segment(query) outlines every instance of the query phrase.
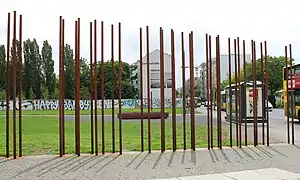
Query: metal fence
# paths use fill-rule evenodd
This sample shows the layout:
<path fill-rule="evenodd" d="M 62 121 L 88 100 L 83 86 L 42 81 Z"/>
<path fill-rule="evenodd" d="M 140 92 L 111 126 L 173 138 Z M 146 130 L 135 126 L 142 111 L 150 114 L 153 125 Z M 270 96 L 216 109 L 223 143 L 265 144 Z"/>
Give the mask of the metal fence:
<path fill-rule="evenodd" d="M 258 122 L 263 124 L 261 141 L 263 145 L 269 145 L 270 134 L 268 104 L 268 80 L 267 41 L 260 42 L 260 52 L 261 66 L 263 70 L 261 83 L 257 82 L 256 72 L 257 55 L 256 51 L 257 47 L 256 41 L 251 40 L 252 72 L 252 82 L 248 83 L 246 79 L 246 40 L 241 41 L 238 37 L 233 40 L 234 54 L 234 60 L 231 59 L 232 49 L 232 40 L 228 37 L 228 75 L 229 81 L 226 90 L 227 105 L 226 116 L 229 126 L 230 148 L 235 138 L 237 147 L 248 146 L 248 129 L 249 123 L 253 124 L 254 146 L 259 145 L 258 128 Z M 195 105 L 194 49 L 194 34 L 192 30 L 188 35 L 188 45 L 184 45 L 184 32 L 181 33 L 181 53 L 182 67 L 186 67 L 185 53 L 189 54 L 189 73 L 190 81 L 188 91 L 185 86 L 186 76 L 185 68 L 182 68 L 183 128 L 183 141 L 184 151 L 188 148 L 196 151 L 195 118 L 206 118 L 207 126 L 207 149 L 214 148 L 214 124 L 216 120 L 217 132 L 217 147 L 222 149 L 222 120 L 221 111 L 222 107 L 220 73 L 220 35 L 214 36 L 206 34 L 206 86 L 207 112 L 206 116 L 195 116 Z M 166 151 L 165 132 L 165 118 L 164 59 L 164 37 L 166 33 L 163 28 L 159 28 L 160 48 L 160 113 L 152 113 L 149 105 L 146 112 L 143 111 L 143 67 L 142 62 L 143 54 L 143 29 L 140 27 L 140 85 L 141 109 L 139 113 L 122 112 L 121 101 L 122 97 L 121 84 L 122 64 L 119 62 L 118 75 L 118 89 L 114 89 L 114 81 L 112 81 L 112 101 L 114 101 L 114 91 L 118 91 L 118 108 L 112 104 L 112 152 L 116 153 L 116 138 L 119 138 L 119 154 L 123 153 L 122 146 L 122 119 L 131 118 L 140 119 L 140 128 L 141 151 L 145 151 L 144 146 L 144 119 L 147 119 L 148 136 L 148 151 L 151 152 L 151 118 L 161 119 L 161 152 Z M 111 24 L 111 33 L 104 32 L 104 22 L 100 22 L 101 32 L 100 36 L 101 42 L 101 61 L 97 63 L 97 45 L 98 41 L 97 32 L 97 22 L 95 19 L 90 25 L 90 100 L 96 104 L 91 103 L 90 116 L 91 150 L 92 154 L 105 153 L 105 128 L 98 129 L 97 122 L 104 123 L 104 36 L 111 38 L 111 56 L 112 68 L 114 65 L 114 28 Z M 17 35 L 17 13 L 13 12 L 13 42 L 12 46 L 13 52 L 12 60 L 13 64 L 13 73 L 12 82 L 10 80 L 10 60 L 9 51 L 7 51 L 6 87 L 6 157 L 9 158 L 9 128 L 9 112 L 10 82 L 13 84 L 13 157 L 17 159 L 17 120 L 16 93 L 18 87 L 19 101 L 22 101 L 22 74 L 17 81 L 16 70 L 22 71 L 22 15 L 19 16 L 19 44 L 16 43 Z M 60 16 L 59 29 L 59 139 L 59 155 L 63 156 L 67 153 L 65 149 L 65 134 L 64 83 L 64 70 L 65 20 Z M 75 21 L 75 95 L 75 142 L 76 154 L 80 156 L 80 81 L 80 50 L 81 46 L 80 37 L 81 22 L 79 18 Z M 172 111 L 171 115 L 172 123 L 172 150 L 177 151 L 176 126 L 176 119 L 175 58 L 180 58 L 175 56 L 175 32 L 171 29 L 171 51 Z M 150 104 L 149 27 L 146 26 L 146 37 L 147 89 L 147 104 Z M 101 107 L 101 121 L 98 121 L 97 100 L 98 83 L 97 78 L 97 65 L 101 66 Z M 19 103 L 19 133 L 19 157 L 22 157 L 22 103 Z M 121 23 L 118 23 L 118 61 L 122 63 L 122 51 L 121 42 L 122 38 Z M 246 87 L 250 87 L 251 99 L 253 107 L 251 121 L 247 115 L 248 108 L 246 104 L 248 92 Z M 7 49 L 10 49 L 10 40 L 11 16 L 8 12 Z M 290 44 L 290 62 L 288 62 L 288 49 L 285 45 L 286 67 L 292 64 L 292 49 Z M 189 105 L 191 109 L 189 122 L 186 117 L 187 99 L 185 94 L 189 94 L 190 98 Z M 258 117 L 258 92 L 262 92 L 261 111 Z M 119 137 L 115 137 L 115 121 L 119 121 Z M 16 46 L 19 46 L 20 63 L 17 67 Z M 217 115 L 215 119 L 213 113 L 214 99 L 216 99 L 217 109 Z M 294 119 L 292 115 L 292 141 L 294 145 Z M 290 143 L 290 126 L 287 122 L 288 143 Z M 186 127 L 190 124 L 191 136 L 187 137 Z M 216 68 L 213 67 L 212 57 L 214 53 L 216 57 Z M 115 119 L 114 108 L 119 109 L 118 119 Z M 187 147 L 187 139 L 190 138 L 191 147 Z M 291 72 L 286 69 L 286 77 Z M 97 149 L 101 140 L 101 150 Z M 111 73 L 114 80 L 114 68 Z M 217 81 L 213 82 L 214 73 Z M 185 52 L 186 46 L 188 46 L 188 52 Z M 243 60 L 243 67 L 239 66 Z M 102 138 L 98 139 L 99 132 Z M 234 74 L 232 67 L 234 62 Z M 290 98 L 293 103 L 294 98 Z M 290 116 L 288 114 L 288 123 Z"/>

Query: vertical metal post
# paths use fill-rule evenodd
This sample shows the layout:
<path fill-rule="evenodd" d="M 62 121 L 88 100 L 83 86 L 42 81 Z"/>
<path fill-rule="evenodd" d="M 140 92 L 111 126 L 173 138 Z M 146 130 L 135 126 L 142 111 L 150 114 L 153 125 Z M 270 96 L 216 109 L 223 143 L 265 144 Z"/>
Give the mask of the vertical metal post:
<path fill-rule="evenodd" d="M 247 102 L 246 97 L 247 95 L 246 90 L 247 85 L 246 74 L 246 59 L 245 44 L 245 40 L 243 40 L 243 61 L 244 77 L 244 92 L 243 90 L 244 96 L 244 105 L 243 103 L 244 107 L 243 105 L 244 113 L 245 129 L 245 146 L 247 146 L 247 104 L 246 100 Z"/>
<path fill-rule="evenodd" d="M 289 88 L 288 84 L 289 78 L 288 63 L 287 47 L 286 45 L 285 48 L 285 61 L 286 67 L 285 71 L 286 81 L 286 91 L 287 95 L 286 93 L 287 97 L 286 95 L 287 99 L 286 111 L 287 119 L 287 136 L 288 144 L 290 144 L 290 130 L 289 125 L 290 119 L 289 121 L 290 116 L 289 113 L 290 115 L 289 110 L 289 95 L 288 86 Z"/>
<path fill-rule="evenodd" d="M 184 34 L 185 33 L 181 32 L 181 42 L 182 58 L 182 85 L 183 83 L 182 88 L 182 95 L 183 111 L 183 142 L 184 150 L 186 150 L 186 104 L 185 81 L 185 58 L 184 41 Z"/>
<path fill-rule="evenodd" d="M 122 106 L 121 102 L 122 96 L 122 75 L 123 71 L 122 66 L 121 49 L 121 23 L 119 23 L 118 26 L 119 26 L 118 31 L 119 29 L 118 34 L 119 41 L 118 44 L 119 61 L 118 72 L 118 82 L 119 100 L 118 102 L 119 106 L 119 114 L 123 113 L 122 112 Z M 119 146 L 120 154 L 122 154 L 122 120 L 120 117 L 119 122 Z"/>
<path fill-rule="evenodd" d="M 94 20 L 94 83 L 93 87 L 94 89 L 94 98 L 95 104 L 94 108 L 95 108 L 94 112 L 95 128 L 95 153 L 97 157 L 98 155 L 98 115 L 97 111 L 98 107 L 98 93 L 97 89 L 98 89 L 97 85 L 98 81 L 97 74 L 97 22 L 98 21 Z M 92 66 L 91 68 L 93 68 Z"/>
<path fill-rule="evenodd" d="M 289 44 L 290 58 L 289 56 L 290 60 L 290 70 L 291 82 L 290 80 L 291 88 L 291 110 L 292 118 L 291 116 L 292 122 L 292 145 L 294 145 L 294 118 L 296 113 L 294 112 L 295 110 L 295 99 L 294 95 L 295 96 L 293 88 L 293 79 L 295 79 L 295 77 L 292 66 L 293 66 L 292 61 L 292 49 L 291 44 Z"/>
<path fill-rule="evenodd" d="M 216 47 L 217 49 L 216 54 L 217 52 L 216 65 L 216 71 L 217 81 L 216 79 L 217 85 L 217 113 L 218 131 L 218 140 L 219 148 L 222 149 L 222 131 L 221 114 L 221 98 L 220 77 L 220 40 L 219 35 L 217 35 L 216 40 L 217 45 Z"/>
<path fill-rule="evenodd" d="M 209 82 L 209 72 L 208 74 L 209 70 L 208 69 L 209 66 L 208 62 L 209 64 L 208 49 L 208 34 L 206 34 L 206 91 L 207 91 L 206 95 L 206 99 L 208 103 L 207 106 L 207 129 L 208 145 L 208 149 L 210 149 L 210 117 L 209 100 L 209 96 L 210 92 L 209 85 L 210 87 Z"/>
<path fill-rule="evenodd" d="M 213 97 L 213 85 L 212 76 L 213 78 L 212 72 L 213 74 L 212 67 L 212 53 L 211 46 L 212 48 L 211 43 L 211 36 L 209 36 L 209 82 L 210 88 L 209 86 L 210 92 L 210 97 L 209 95 L 210 100 L 207 102 L 211 102 L 207 105 L 211 106 L 209 107 L 210 109 L 210 119 L 211 129 L 210 127 L 211 131 L 210 133 L 211 139 L 211 147 L 212 149 L 214 145 L 213 144 L 213 114 L 212 110 L 213 102 L 212 103 Z"/>
<path fill-rule="evenodd" d="M 143 120 L 144 122 L 143 115 L 143 67 L 142 50 L 142 28 L 140 28 L 140 103 L 141 119 L 140 131 L 141 133 L 141 152 L 145 151 L 144 150 L 144 129 Z"/>
<path fill-rule="evenodd" d="M 75 62 L 75 97 L 75 116 L 77 124 L 77 155 L 80 156 L 80 18 L 78 18 L 77 23 L 77 58 Z"/>
<path fill-rule="evenodd" d="M 238 128 L 239 130 L 238 123 L 238 103 L 237 98 L 238 100 L 237 85 L 237 79 L 238 81 L 237 73 L 238 75 L 237 68 L 237 46 L 236 39 L 234 39 L 234 52 L 235 74 L 235 88 L 234 92 L 235 98 L 235 116 L 236 132 L 236 144 L 237 148 L 239 146 L 239 142 L 238 137 L 239 137 Z"/>
<path fill-rule="evenodd" d="M 76 67 L 77 59 L 78 53 L 77 55 L 78 47 L 77 49 L 78 43 L 78 35 L 77 37 L 78 33 L 78 23 L 79 22 L 75 21 L 75 73 L 76 71 Z M 77 142 L 78 137 L 77 130 L 77 117 L 76 112 L 77 114 L 76 106 L 75 109 L 75 153 L 77 156 L 78 152 L 77 144 L 78 140 Z M 75 97 L 77 93 L 76 93 L 77 91 L 75 87 Z M 76 72 L 75 74 L 75 84 L 76 82 Z M 61 101 L 61 106 L 63 106 L 63 104 Z M 76 105 L 76 99 L 75 101 L 75 107 Z"/>
<path fill-rule="evenodd" d="M 150 113 L 150 65 L 149 48 L 149 28 L 150 27 L 146 26 L 146 50 L 147 56 L 146 54 L 147 62 L 147 103 L 148 107 L 147 105 L 148 111 L 148 150 L 150 154 L 151 152 L 151 130 Z M 152 106 L 152 103 L 151 104 Z"/>
<path fill-rule="evenodd" d="M 101 111 L 102 129 L 101 128 L 102 135 L 102 154 L 106 153 L 105 152 L 105 130 L 104 107 L 104 23 L 105 22 L 101 21 L 101 102 Z"/>
<path fill-rule="evenodd" d="M 60 157 L 62 157 L 63 153 L 62 149 L 63 144 L 62 139 L 62 115 L 63 117 L 62 109 L 63 105 L 62 98 L 62 90 L 63 92 L 62 83 L 62 73 L 63 69 L 62 58 L 63 51 L 62 53 L 62 16 L 60 16 L 60 28 L 59 33 L 60 31 L 59 38 L 59 147 Z"/>
<path fill-rule="evenodd" d="M 65 99 L 64 92 L 64 55 L 65 57 L 64 52 L 64 36 L 65 22 L 63 18 L 62 21 L 62 47 L 61 51 L 62 55 L 61 59 L 62 69 L 62 99 L 62 123 L 61 121 L 62 125 L 62 154 L 65 155 L 65 125 L 64 121 L 65 123 L 64 106 L 64 97 Z"/>
<path fill-rule="evenodd" d="M 268 42 L 264 41 L 265 57 L 265 85 L 266 91 L 265 89 L 266 93 L 266 107 L 267 111 L 266 115 L 267 123 L 267 146 L 269 146 L 269 114 L 268 101 L 269 103 L 268 98 L 268 66 L 267 51 L 267 43 Z"/>
<path fill-rule="evenodd" d="M 19 59 L 19 92 L 18 91 L 19 95 L 19 157 L 22 157 L 22 64 L 23 66 L 22 61 L 22 15 L 20 15 L 19 18 L 19 49 L 18 53 Z"/>
<path fill-rule="evenodd" d="M 260 51 L 261 56 L 260 61 L 261 69 L 260 67 L 261 73 L 261 79 L 262 87 L 261 85 L 262 91 L 262 114 L 263 112 L 262 117 L 262 144 L 265 145 L 265 115 L 266 111 L 267 111 L 269 110 L 264 107 L 266 107 L 265 104 L 265 90 L 264 75 L 263 58 L 263 45 L 264 44 L 260 43 L 260 49 L 261 53 Z"/>
<path fill-rule="evenodd" d="M 9 115 L 10 105 L 10 69 L 10 50 L 9 52 L 10 46 L 10 20 L 10 13 L 8 13 L 7 31 L 7 48 L 6 54 L 7 52 L 6 59 L 7 57 L 6 74 L 6 89 L 5 87 L 6 93 L 6 158 L 10 157 L 9 156 L 9 121 L 10 113 Z"/>
<path fill-rule="evenodd" d="M 93 108 L 94 94 L 94 90 L 93 85 L 94 87 L 93 78 L 93 24 L 94 23 L 90 22 L 90 99 L 91 103 L 90 107 L 91 109 L 90 113 L 91 127 L 91 154 L 95 153 L 94 152 L 94 123 L 93 116 L 94 118 L 93 112 Z"/>
<path fill-rule="evenodd" d="M 17 65 L 16 48 L 16 11 L 14 11 L 14 16 L 13 33 L 13 69 L 12 67 L 13 73 L 13 156 L 15 160 L 17 156 L 16 149 L 16 71 Z M 7 51 L 9 51 L 8 49 Z"/>
<path fill-rule="evenodd" d="M 231 75 L 232 71 L 231 73 L 231 45 L 230 38 L 228 38 L 228 51 L 229 57 L 228 61 L 229 67 L 229 72 L 228 76 L 229 82 L 229 114 L 230 130 L 230 147 L 232 147 L 232 96 Z"/>
<path fill-rule="evenodd" d="M 237 45 L 238 61 L 238 92 L 237 90 L 238 94 L 237 98 L 238 100 L 237 99 L 238 104 L 237 102 L 238 108 L 238 116 L 239 132 L 239 146 L 241 149 L 242 145 L 242 138 L 241 131 L 242 133 L 241 128 L 242 130 L 241 123 L 241 87 L 240 83 L 241 85 L 240 76 L 241 76 L 240 73 L 240 50 L 239 37 L 237 37 Z"/>
<path fill-rule="evenodd" d="M 164 77 L 164 51 L 163 34 L 163 30 L 164 29 L 160 28 L 160 88 L 161 94 L 160 92 L 161 104 L 161 152 L 164 152 L 165 150 L 165 122 L 164 113 L 165 109 L 164 104 L 164 88 L 165 84 Z"/>
<path fill-rule="evenodd" d="M 253 65 L 253 73 L 254 81 L 253 79 L 254 93 L 253 99 L 254 105 L 254 128 L 255 134 L 254 132 L 255 138 L 254 145 L 257 146 L 258 144 L 258 139 L 257 122 L 257 102 L 258 104 L 257 100 L 258 94 L 257 89 L 257 85 L 256 68 L 256 45 L 254 40 L 253 42 L 253 52 L 254 56 Z"/>
<path fill-rule="evenodd" d="M 193 32 L 192 30 L 189 36 L 190 37 L 189 40 L 190 40 L 189 42 L 190 46 L 189 50 L 190 54 L 190 99 L 191 117 L 191 148 L 194 152 L 195 150 L 195 107 L 194 102 L 195 104 L 194 98 L 195 94 L 194 96 L 194 60 L 193 43 Z"/>
<path fill-rule="evenodd" d="M 177 142 L 176 133 L 176 97 L 175 80 L 175 50 L 174 45 L 175 47 L 174 38 L 174 32 L 172 28 L 171 31 L 171 65 L 172 83 L 172 131 L 173 147 L 173 151 L 176 151 L 177 147 L 176 142 Z M 167 83 L 168 85 L 168 82 Z"/>
<path fill-rule="evenodd" d="M 111 60 L 112 66 L 111 64 L 112 68 L 112 96 L 111 94 L 112 98 L 112 152 L 115 153 L 115 124 L 114 120 L 115 122 L 114 111 L 114 84 L 115 86 L 114 79 L 115 81 L 114 72 L 114 27 L 115 26 L 111 25 Z"/>

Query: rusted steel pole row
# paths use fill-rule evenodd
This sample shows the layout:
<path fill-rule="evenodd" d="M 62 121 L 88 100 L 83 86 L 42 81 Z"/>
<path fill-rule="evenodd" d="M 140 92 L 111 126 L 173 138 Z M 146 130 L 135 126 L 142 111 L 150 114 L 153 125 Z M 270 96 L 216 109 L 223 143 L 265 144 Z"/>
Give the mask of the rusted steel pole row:
<path fill-rule="evenodd" d="M 165 110 L 164 99 L 164 88 L 165 84 L 164 69 L 164 43 L 163 39 L 164 39 L 163 33 L 163 29 L 161 27 L 160 30 L 160 91 L 161 109 L 161 152 L 164 152 L 165 150 L 165 121 L 164 114 Z"/>
<path fill-rule="evenodd" d="M 242 108 L 241 107 L 241 102 L 242 102 L 241 100 L 242 96 L 241 91 L 241 75 L 240 70 L 241 72 L 240 61 L 240 44 L 239 37 L 237 37 L 237 44 L 238 66 L 238 80 L 237 78 L 238 86 L 237 96 L 238 104 L 237 102 L 238 108 L 238 119 L 239 129 L 238 127 L 239 131 L 238 132 L 239 136 L 238 141 L 239 139 L 239 146 L 241 149 L 242 145 L 242 129 L 241 112 Z"/>
<path fill-rule="evenodd" d="M 93 22 L 90 22 L 90 102 L 91 100 L 90 107 L 90 112 L 91 134 L 91 154 L 94 154 L 94 120 L 94 113 L 93 115 L 94 109 L 94 98 L 95 100 L 94 93 L 94 84 L 93 80 L 94 76 L 93 51 Z"/>
<path fill-rule="evenodd" d="M 286 87 L 286 100 L 287 100 L 286 104 L 286 108 L 287 124 L 287 141 L 289 145 L 290 143 L 290 114 L 289 109 L 290 104 L 288 88 L 289 86 L 289 78 L 288 63 L 289 65 L 288 60 L 288 49 L 286 45 L 285 47 L 285 71 Z"/>
<path fill-rule="evenodd" d="M 76 44 L 75 47 L 75 132 L 76 144 L 75 142 L 76 150 L 76 155 L 80 156 L 80 18 L 78 18 L 78 20 L 74 23 L 76 24 L 75 37 L 76 42 L 74 43 Z"/>
<path fill-rule="evenodd" d="M 172 142 L 173 147 L 173 151 L 176 151 L 177 147 L 176 129 L 176 96 L 175 79 L 175 43 L 174 32 L 172 28 L 171 30 L 171 71 L 172 89 L 172 136 L 173 144 Z M 167 83 L 168 85 L 168 82 Z"/>
<path fill-rule="evenodd" d="M 208 103 L 207 106 L 207 135 L 208 149 L 212 148 L 211 147 L 210 142 L 211 144 L 211 140 L 210 137 L 211 139 L 210 130 L 211 132 L 210 123 L 210 113 L 209 102 L 210 90 L 209 77 L 208 79 L 209 75 L 209 46 L 208 48 L 209 44 L 209 41 L 208 34 L 206 34 L 206 64 L 205 62 L 206 68 L 206 99 Z"/>
<path fill-rule="evenodd" d="M 10 35 L 11 31 L 11 14 L 8 12 L 7 32 L 7 52 L 6 56 L 7 60 L 6 73 L 6 128 L 6 157 L 8 158 L 10 155 L 9 145 L 10 143 L 9 139 L 10 139 L 9 133 L 10 123 L 10 98 L 13 97 L 13 104 L 12 106 L 13 112 L 13 158 L 16 159 L 17 157 L 17 94 L 18 96 L 19 105 L 18 107 L 19 111 L 18 122 L 18 141 L 18 145 L 19 157 L 23 156 L 22 155 L 22 15 L 19 15 L 19 39 L 17 43 L 17 14 L 14 10 L 13 17 L 13 32 L 12 55 L 12 60 L 10 60 L 10 43 L 11 39 Z M 13 91 L 12 95 L 10 94 L 11 88 L 10 90 L 11 84 L 11 78 L 12 82 Z M 10 71 L 10 66 L 12 63 L 12 78 Z M 17 55 L 17 45 L 19 50 Z M 18 68 L 18 74 L 16 73 Z"/>
<path fill-rule="evenodd" d="M 182 31 L 181 36 L 181 43 L 182 65 L 182 96 L 183 112 L 183 147 L 185 151 L 186 149 L 186 98 L 185 81 L 185 55 L 184 38 L 184 34 Z"/>
<path fill-rule="evenodd" d="M 60 17 L 60 21 L 59 48 L 59 139 L 60 137 L 59 144 L 59 152 L 60 156 L 64 155 L 65 153 L 65 143 L 64 139 L 65 135 L 64 130 L 64 20 L 61 15 Z"/>
<path fill-rule="evenodd" d="M 149 28 L 150 27 L 146 26 L 146 50 L 147 56 L 146 54 L 147 62 L 147 106 L 148 114 L 147 112 L 148 126 L 148 152 L 151 153 L 151 129 L 150 112 L 150 59 L 149 52 L 150 54 L 149 45 Z"/>
<path fill-rule="evenodd" d="M 214 140 L 213 137 L 213 109 L 212 109 L 214 101 L 213 103 L 213 99 L 214 94 L 213 85 L 213 79 L 212 81 L 213 76 L 212 65 L 213 67 L 212 56 L 212 51 L 211 46 L 212 48 L 211 41 L 211 36 L 209 36 L 209 78 L 209 85 L 210 93 L 209 97 L 208 104 L 210 111 L 210 127 L 211 125 L 210 131 L 211 147 L 212 148 L 214 147 L 213 140 Z"/>
<path fill-rule="evenodd" d="M 97 72 L 97 36 L 97 22 L 98 21 L 94 20 L 94 69 L 91 67 L 94 71 L 93 76 L 93 78 L 94 82 L 90 82 L 94 84 L 93 87 L 94 91 L 94 102 L 95 100 L 94 109 L 94 118 L 95 124 L 94 122 L 95 128 L 94 126 L 95 136 L 95 153 L 97 156 L 99 152 L 98 147 L 99 142 L 98 141 L 98 111 L 97 113 L 98 105 L 98 93 L 97 88 L 98 90 Z M 91 129 L 91 133 L 93 136 L 93 129 Z M 91 119 L 92 121 L 92 118 Z"/>
<path fill-rule="evenodd" d="M 243 87 L 244 89 L 242 93 L 244 94 L 244 101 L 243 105 L 244 117 L 243 116 L 245 132 L 244 131 L 245 141 L 244 143 L 246 147 L 247 145 L 248 140 L 247 137 L 248 131 L 247 126 L 248 128 L 247 123 L 247 110 L 248 112 L 247 107 L 247 88 L 246 90 L 247 85 L 247 81 L 246 76 L 247 76 L 246 67 L 246 55 L 245 44 L 245 40 L 243 40 L 243 64 L 244 74 L 244 78 L 243 76 L 244 80 Z"/>
<path fill-rule="evenodd" d="M 292 59 L 292 47 L 290 43 L 289 45 L 289 50 L 290 54 L 289 52 L 290 70 L 290 74 L 291 78 L 290 82 L 291 86 L 291 108 L 292 106 L 291 110 L 292 118 L 291 116 L 292 122 L 292 142 L 293 146 L 295 142 L 294 134 L 295 136 L 294 127 L 294 118 L 296 113 L 294 112 L 295 110 L 295 96 L 294 98 L 295 94 L 294 89 L 293 85 L 294 87 L 294 82 L 293 82 L 295 79 L 296 78 L 292 67 L 293 66 Z"/>
<path fill-rule="evenodd" d="M 263 55 L 264 57 L 263 52 L 263 44 L 261 41 L 260 46 L 260 52 L 261 56 L 260 60 L 260 64 L 261 68 L 260 66 L 261 77 L 261 81 L 262 87 L 261 85 L 262 91 L 262 95 L 261 97 L 263 98 L 261 103 L 262 105 L 262 144 L 265 145 L 265 122 L 266 118 L 265 117 L 266 113 L 265 104 L 265 92 L 264 75 L 264 70 Z"/>
<path fill-rule="evenodd" d="M 264 60 L 265 62 L 265 74 L 264 72 L 265 76 L 265 95 L 266 111 L 266 115 L 267 131 L 267 146 L 269 146 L 269 108 L 268 101 L 269 103 L 268 96 L 268 61 L 267 57 L 268 59 L 267 48 L 267 43 L 268 42 L 264 41 L 265 58 Z"/>
<path fill-rule="evenodd" d="M 191 33 L 189 35 L 189 41 L 190 65 L 190 100 L 191 118 L 191 148 L 194 152 L 196 147 L 195 144 L 196 140 L 195 139 L 195 102 L 194 81 L 194 50 L 193 35 L 193 31 L 191 31 Z"/>
<path fill-rule="evenodd" d="M 235 102 L 234 100 L 235 108 L 235 116 L 236 132 L 236 146 L 239 146 L 238 135 L 238 131 L 239 133 L 238 128 L 239 130 L 238 121 L 238 91 L 237 93 L 238 89 L 238 85 L 237 83 L 238 79 L 237 60 L 237 46 L 236 39 L 234 39 L 234 59 L 235 75 L 235 83 L 234 88 Z"/>
<path fill-rule="evenodd" d="M 142 43 L 142 28 L 140 28 L 140 64 L 139 62 L 140 66 L 140 109 L 141 117 L 140 132 L 141 138 L 140 136 L 141 140 L 141 152 L 145 151 L 144 150 L 144 128 L 143 121 L 144 123 L 143 114 L 143 105 L 144 107 L 143 102 L 143 63 L 142 52 L 143 48 Z"/>
<path fill-rule="evenodd" d="M 104 124 L 105 122 L 104 117 L 104 23 L 105 22 L 101 21 L 101 87 L 100 85 L 101 89 L 101 122 L 102 126 L 101 130 L 102 134 L 101 138 L 102 146 L 102 154 L 105 154 L 105 130 L 104 126 L 105 128 Z"/>
<path fill-rule="evenodd" d="M 219 35 L 217 35 L 216 40 L 216 87 L 217 91 L 216 95 L 217 103 L 217 124 L 218 142 L 218 146 L 221 150 L 222 148 L 222 131 L 221 114 L 221 97 L 220 76 L 220 39 Z"/>
<path fill-rule="evenodd" d="M 230 147 L 232 147 L 232 137 L 233 139 L 232 132 L 232 87 L 231 82 L 232 84 L 231 75 L 231 66 L 232 62 L 231 57 L 231 42 L 229 37 L 228 40 L 228 53 L 229 57 L 228 55 L 229 72 L 228 76 L 229 82 L 229 118 L 228 116 L 230 125 L 229 129 L 230 143 Z"/>
<path fill-rule="evenodd" d="M 122 112 L 122 101 L 121 103 L 122 95 L 122 76 L 123 70 L 121 52 L 121 45 L 122 47 L 121 40 L 121 23 L 119 23 L 118 26 L 118 54 L 119 58 L 118 71 L 118 87 L 119 97 L 118 101 L 119 107 L 119 114 L 123 113 Z M 123 147 L 122 138 L 122 120 L 120 117 L 119 122 L 119 152 L 121 155 L 123 150 L 122 145 Z"/>
<path fill-rule="evenodd" d="M 287 138 L 289 145 L 291 142 L 294 146 L 295 141 L 294 122 L 294 118 L 296 117 L 295 108 L 295 97 L 294 86 L 295 86 L 294 82 L 296 82 L 296 78 L 293 70 L 292 53 L 292 47 L 290 43 L 288 48 L 288 46 L 285 46 L 285 60 L 286 66 L 285 70 L 286 88 L 287 105 L 286 106 L 287 126 Z M 289 52 L 289 58 L 288 55 L 288 50 Z M 290 125 L 290 121 L 291 123 L 291 128 Z M 292 140 L 289 139 L 293 138 L 292 139 Z M 291 117 L 291 122 L 290 120 Z"/>

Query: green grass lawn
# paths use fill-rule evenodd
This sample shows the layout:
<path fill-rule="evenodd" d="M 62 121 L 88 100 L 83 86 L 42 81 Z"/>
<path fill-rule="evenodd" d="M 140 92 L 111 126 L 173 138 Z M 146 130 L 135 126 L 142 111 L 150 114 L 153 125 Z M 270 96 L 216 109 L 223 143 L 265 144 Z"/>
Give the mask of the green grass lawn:
<path fill-rule="evenodd" d="M 23 118 L 23 154 L 26 155 L 51 154 L 57 154 L 59 151 L 59 145 L 58 120 L 53 117 L 41 116 L 43 117 L 30 116 L 32 117 L 27 116 Z M 140 151 L 140 121 L 134 122 L 125 121 L 122 123 L 123 127 L 123 151 Z M 81 122 L 81 153 L 90 153 L 91 149 L 90 140 L 91 139 L 90 132 L 90 122 Z M 69 154 L 75 152 L 74 122 L 70 121 L 65 122 L 66 153 Z M 160 150 L 160 122 L 151 122 L 152 150 Z M 202 125 L 196 125 L 196 147 L 207 147 L 207 127 Z M 105 128 L 105 149 L 107 153 L 112 151 L 112 122 L 107 122 L 104 124 Z M 3 117 L 0 122 L 0 156 L 4 156 L 5 152 L 5 122 Z M 172 149 L 172 125 L 170 121 L 166 121 L 166 126 L 165 130 L 166 136 L 166 149 Z M 183 125 L 178 123 L 177 126 L 177 147 L 182 150 L 183 147 Z M 115 124 L 115 135 L 116 139 L 115 146 L 117 152 L 119 149 L 119 126 L 118 121 Z M 147 132 L 147 124 L 145 120 L 144 127 L 144 146 L 146 152 L 148 147 Z M 228 134 L 228 130 L 223 130 L 223 145 L 227 146 L 229 145 Z M 187 147 L 190 148 L 190 124 L 187 124 Z M 99 137 L 99 153 L 101 150 L 102 145 L 101 138 L 101 122 L 98 127 Z M 10 125 L 10 152 L 12 155 L 12 122 Z M 217 137 L 215 133 L 214 137 Z M 215 144 L 217 143 L 215 139 Z"/>
<path fill-rule="evenodd" d="M 58 115 L 60 111 L 56 110 L 24 110 L 23 109 L 22 114 L 27 115 Z M 140 108 L 124 108 L 123 107 L 122 112 L 140 112 Z M 92 112 L 89 110 L 82 110 L 81 109 L 80 114 L 84 115 L 88 115 Z M 65 114 L 68 115 L 73 115 L 75 114 L 75 110 L 65 110 Z M 105 115 L 111 115 L 112 111 L 112 109 L 105 109 L 104 112 Z M 176 114 L 181 114 L 183 113 L 183 109 L 181 108 L 176 108 Z M 165 108 L 165 112 L 173 113 L 172 112 L 172 108 Z M 160 112 L 160 108 L 153 108 L 153 112 Z M 6 111 L 0 111 L 0 115 L 5 115 L 6 113 Z M 116 107 L 115 110 L 115 114 L 117 114 L 119 112 L 118 107 Z M 101 109 L 98 109 L 97 112 L 100 116 L 101 114 Z M 144 112 L 148 112 L 148 109 L 144 109 L 143 108 Z M 10 115 L 11 114 L 14 112 L 10 111 Z M 194 112 L 197 114 L 199 114 L 199 112 Z"/>

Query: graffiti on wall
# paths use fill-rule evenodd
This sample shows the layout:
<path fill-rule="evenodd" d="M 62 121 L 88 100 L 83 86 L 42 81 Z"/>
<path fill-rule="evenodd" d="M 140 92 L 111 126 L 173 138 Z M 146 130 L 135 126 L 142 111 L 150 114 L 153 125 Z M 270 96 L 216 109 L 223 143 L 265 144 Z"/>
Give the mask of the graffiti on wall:
<path fill-rule="evenodd" d="M 23 100 L 22 103 L 22 110 L 58 110 L 59 106 L 59 100 L 55 100 L 40 99 L 36 100 Z M 122 108 L 140 108 L 141 104 L 141 100 L 133 99 L 123 99 L 122 98 L 121 103 Z M 115 108 L 118 108 L 119 104 L 118 100 L 113 101 L 109 99 L 110 100 L 104 100 L 104 108 L 107 109 L 111 109 L 114 103 Z M 90 110 L 91 108 L 91 100 L 80 100 L 80 109 L 83 110 Z M 75 110 L 75 100 L 64 100 L 64 106 L 66 110 Z M 155 108 L 160 108 L 161 103 L 160 99 L 152 99 L 152 107 Z M 166 108 L 171 108 L 172 106 L 172 100 L 170 99 L 165 99 L 164 103 Z M 6 110 L 6 101 L 1 100 L 3 101 L 0 101 L 0 110 Z M 176 102 L 176 107 L 182 107 L 182 99 L 177 97 Z M 97 108 L 100 109 L 102 108 L 102 100 L 97 100 Z M 143 103 L 144 108 L 148 108 L 148 103 L 147 105 L 148 100 L 144 98 Z M 11 111 L 13 108 L 13 101 L 9 101 L 9 107 Z M 16 109 L 20 108 L 19 107 L 19 102 L 17 99 L 16 105 Z M 95 108 L 95 101 L 93 101 L 93 104 Z M 150 106 L 151 108 L 151 103 Z"/>

